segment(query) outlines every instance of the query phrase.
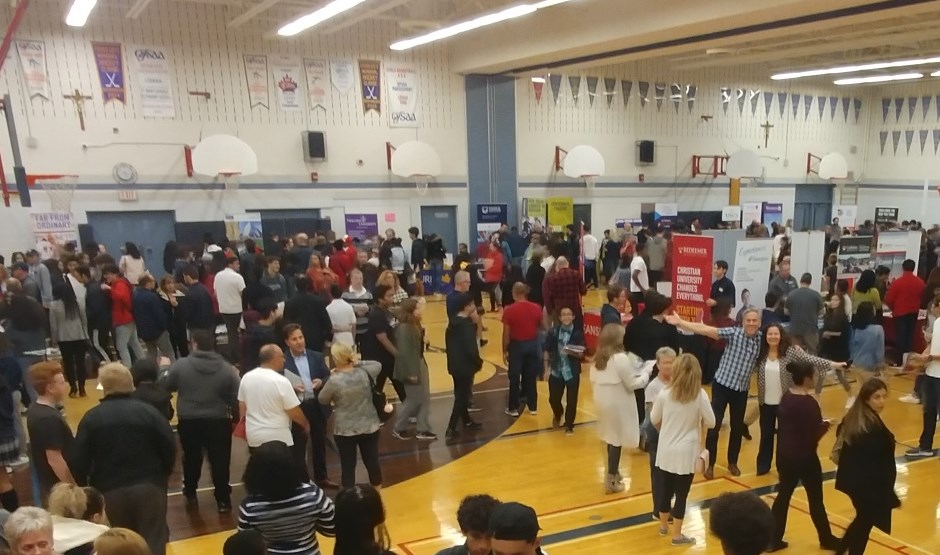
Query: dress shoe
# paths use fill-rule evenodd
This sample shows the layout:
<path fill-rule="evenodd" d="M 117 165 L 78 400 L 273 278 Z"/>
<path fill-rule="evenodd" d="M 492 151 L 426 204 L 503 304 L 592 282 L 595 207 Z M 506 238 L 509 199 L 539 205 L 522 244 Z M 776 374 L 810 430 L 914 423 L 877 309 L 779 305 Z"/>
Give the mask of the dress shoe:
<path fill-rule="evenodd" d="M 464 428 L 468 430 L 478 430 L 482 429 L 483 425 L 480 423 L 475 421 L 471 421 L 464 424 Z"/>
<path fill-rule="evenodd" d="M 217 510 L 219 514 L 229 514 L 232 510 L 232 505 L 230 500 L 217 500 Z"/>
<path fill-rule="evenodd" d="M 741 472 L 739 468 L 736 464 L 729 464 L 728 468 L 731 475 L 737 477 L 741 475 Z"/>
<path fill-rule="evenodd" d="M 340 489 L 340 485 L 328 479 L 317 481 L 317 485 L 322 489 Z"/>
<path fill-rule="evenodd" d="M 714 467 L 709 466 L 705 471 L 704 470 L 703 477 L 707 480 L 712 480 L 714 477 Z"/>
<path fill-rule="evenodd" d="M 198 508 L 198 498 L 195 493 L 190 493 L 184 492 L 183 495 L 185 499 L 185 508 Z"/>

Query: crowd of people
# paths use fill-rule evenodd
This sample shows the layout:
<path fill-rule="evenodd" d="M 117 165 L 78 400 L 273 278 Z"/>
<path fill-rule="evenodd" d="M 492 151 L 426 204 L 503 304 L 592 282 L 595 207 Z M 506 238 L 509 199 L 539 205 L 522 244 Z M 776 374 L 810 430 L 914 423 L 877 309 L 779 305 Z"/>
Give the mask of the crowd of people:
<path fill-rule="evenodd" d="M 13 255 L 0 313 L 0 463 L 14 468 L 29 460 L 36 470 L 42 507 L 21 507 L 8 473 L 0 472 L 0 502 L 9 515 L 6 538 L 14 553 L 62 552 L 135 553 L 127 544 L 156 555 L 166 553 L 168 480 L 176 461 L 177 439 L 168 421 L 176 417 L 186 506 L 195 509 L 203 459 L 208 457 L 217 511 L 236 512 L 239 532 L 227 541 L 225 553 L 320 553 L 317 535 L 336 536 L 335 554 L 352 555 L 390 552 L 381 497 L 380 430 L 387 421 L 391 436 L 401 441 L 438 441 L 431 419 L 430 372 L 426 359 L 425 296 L 441 292 L 446 249 L 439 237 L 410 229 L 410 253 L 392 230 L 363 242 L 316 235 L 274 239 L 263 250 L 251 240 L 215 243 L 208 235 L 198 248 L 167 244 L 162 268 L 148 268 L 137 246 L 127 243 L 117 261 L 99 245 L 65 247 L 58 258 L 41 262 L 36 251 Z M 919 371 L 913 394 L 903 400 L 924 405 L 924 433 L 908 459 L 931 457 L 940 396 L 940 339 L 933 341 L 940 309 L 940 270 L 933 269 L 925 284 L 908 259 L 901 276 L 888 283 L 888 272 L 865 270 L 853 285 L 832 275 L 814 287 L 813 275 L 790 276 L 786 226 L 774 230 L 776 254 L 764 309 L 742 306 L 725 261 L 716 261 L 707 320 L 689 323 L 670 313 L 671 300 L 655 288 L 670 272 L 671 233 L 701 231 L 696 221 L 687 227 L 606 230 L 599 241 L 587 226 L 551 234 L 536 224 L 525 237 L 507 225 L 472 252 L 462 243 L 454 256 L 444 345 L 455 398 L 444 437 L 448 442 L 482 428 L 474 419 L 473 380 L 483 365 L 485 292 L 503 324 L 500 345 L 509 380 L 505 413 L 512 418 L 538 413 L 539 381 L 547 382 L 553 427 L 575 434 L 582 367 L 588 363 L 599 437 L 606 447 L 605 494 L 625 491 L 619 463 L 624 448 L 649 452 L 653 518 L 673 546 L 696 543 L 682 529 L 693 475 L 713 479 L 720 431 L 729 412 L 728 470 L 739 476 L 738 455 L 755 413 L 760 421 L 757 473 L 768 474 L 775 461 L 781 491 L 764 518 L 766 534 L 748 533 L 757 551 L 734 533 L 736 523 L 713 508 L 712 529 L 734 555 L 784 549 L 788 501 L 798 483 L 805 486 L 820 546 L 840 553 L 863 554 L 872 526 L 890 532 L 894 495 L 893 437 L 879 416 L 886 399 L 886 342 L 894 345 L 898 363 Z M 444 553 L 541 553 L 537 518 L 532 508 L 480 495 L 463 500 L 457 518 L 468 545 Z M 851 497 L 858 513 L 842 539 L 834 537 L 825 515 L 818 444 L 834 423 L 823 418 L 817 398 L 829 374 L 847 391 L 847 413 L 835 430 L 836 487 Z M 96 371 L 104 401 L 84 414 L 74 437 L 60 410 L 66 397 L 85 397 L 89 370 Z M 596 353 L 585 348 L 583 296 L 606 282 L 607 291 Z M 230 483 L 232 436 L 246 440 L 250 455 L 244 478 L 247 497 L 235 508 Z M 328 474 L 326 446 L 332 436 L 341 464 L 337 483 Z M 924 231 L 923 271 L 932 258 L 939 230 Z M 887 340 L 879 318 L 890 308 L 894 322 L 894 343 Z M 753 500 L 727 497 L 714 507 L 749 507 Z M 357 462 L 362 461 L 370 484 L 356 485 Z M 62 362 L 46 362 L 48 346 L 58 347 Z M 28 406 L 25 431 L 21 427 L 16 403 Z M 924 334 L 926 350 L 914 354 L 915 334 Z M 78 528 L 81 544 L 59 547 Z M 919 310 L 929 311 L 928 328 L 918 329 Z M 769 231 L 756 224 L 747 233 L 758 237 Z M 422 273 L 432 275 L 430 290 L 423 290 Z M 396 408 L 383 391 L 390 381 Z M 756 375 L 756 404 L 749 396 Z M 842 235 L 828 229 L 834 244 Z M 860 384 L 854 393 L 848 375 Z"/>

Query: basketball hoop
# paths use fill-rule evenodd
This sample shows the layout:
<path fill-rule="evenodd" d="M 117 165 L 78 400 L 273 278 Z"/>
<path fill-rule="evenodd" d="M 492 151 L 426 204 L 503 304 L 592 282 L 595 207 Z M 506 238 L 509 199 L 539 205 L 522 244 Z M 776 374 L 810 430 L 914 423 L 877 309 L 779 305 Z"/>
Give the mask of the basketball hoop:
<path fill-rule="evenodd" d="M 586 187 L 590 190 L 595 188 L 596 182 L 598 175 L 582 175 L 581 177 L 585 183 Z"/>
<path fill-rule="evenodd" d="M 218 176 L 219 175 L 222 179 L 226 191 L 237 191 L 239 188 L 239 178 L 242 172 L 219 172 Z"/>
<path fill-rule="evenodd" d="M 417 193 L 420 196 L 424 196 L 428 193 L 429 185 L 431 177 L 430 175 L 419 174 L 413 176 L 415 181 Z"/>
<path fill-rule="evenodd" d="M 37 179 L 36 181 L 43 189 L 49 197 L 50 205 L 52 211 L 61 212 L 71 212 L 71 208 L 72 202 L 78 181 L 78 176 L 61 176 L 61 177 L 49 179 Z"/>

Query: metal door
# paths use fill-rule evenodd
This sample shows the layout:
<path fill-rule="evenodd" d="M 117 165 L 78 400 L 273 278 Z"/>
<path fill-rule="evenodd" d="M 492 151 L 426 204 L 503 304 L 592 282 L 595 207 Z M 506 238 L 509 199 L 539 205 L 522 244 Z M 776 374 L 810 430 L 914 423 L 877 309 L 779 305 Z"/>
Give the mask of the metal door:
<path fill-rule="evenodd" d="M 442 238 L 448 253 L 453 253 L 457 252 L 457 242 L 456 206 L 421 206 L 421 226 L 420 230 L 422 235 L 427 235 L 436 234 Z"/>
<path fill-rule="evenodd" d="M 577 226 L 578 222 L 582 222 L 589 227 L 591 226 L 592 212 L 592 206 L 589 204 L 574 204 L 573 207 L 574 222 Z"/>
<path fill-rule="evenodd" d="M 175 226 L 175 211 L 134 211 L 132 212 L 91 212 L 87 214 L 88 224 L 93 228 L 96 240 L 106 246 L 108 252 L 117 260 L 121 257 L 121 249 L 126 242 L 134 242 L 138 247 L 145 260 L 146 268 L 159 279 L 165 272 L 163 266 L 163 252 L 167 241 L 176 241 Z"/>

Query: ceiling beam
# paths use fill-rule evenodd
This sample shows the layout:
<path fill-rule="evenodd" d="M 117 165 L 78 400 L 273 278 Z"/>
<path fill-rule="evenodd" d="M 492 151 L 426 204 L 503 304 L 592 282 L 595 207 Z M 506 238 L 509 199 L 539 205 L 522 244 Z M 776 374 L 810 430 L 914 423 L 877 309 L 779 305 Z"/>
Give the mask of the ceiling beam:
<path fill-rule="evenodd" d="M 358 15 L 347 19 L 344 21 L 328 28 L 324 32 L 328 35 L 332 34 L 374 17 L 378 16 L 403 5 L 411 0 L 383 0 L 381 5 L 370 10 L 365 11 Z"/>
<path fill-rule="evenodd" d="M 280 2 L 282 0 L 264 0 L 253 6 L 232 20 L 228 24 L 228 28 L 235 28 L 239 27 L 261 13 L 266 11 Z"/>

